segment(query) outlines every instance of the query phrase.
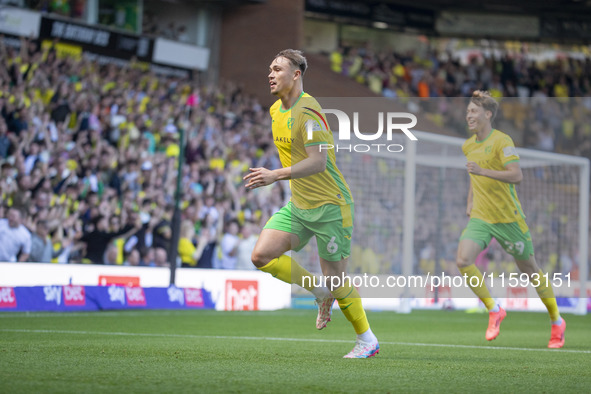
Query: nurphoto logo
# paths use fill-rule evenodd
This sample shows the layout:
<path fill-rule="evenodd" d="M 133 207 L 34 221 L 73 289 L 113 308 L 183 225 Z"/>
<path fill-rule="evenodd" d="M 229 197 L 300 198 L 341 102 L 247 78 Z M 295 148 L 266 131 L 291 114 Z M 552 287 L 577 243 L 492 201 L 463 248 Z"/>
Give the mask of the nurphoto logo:
<path fill-rule="evenodd" d="M 402 131 L 410 141 L 417 141 L 416 136 L 410 131 L 417 123 L 417 119 L 414 114 L 403 112 L 378 112 L 378 129 L 375 133 L 365 132 L 361 132 L 359 124 L 359 112 L 353 112 L 353 123 L 345 112 L 337 109 L 329 109 L 325 108 L 322 113 L 336 115 L 338 122 L 338 141 L 351 141 L 352 137 L 351 122 L 353 125 L 353 133 L 355 138 L 362 141 L 377 141 L 381 139 L 384 133 L 384 123 L 386 123 L 385 130 L 387 141 L 392 141 L 394 132 Z M 334 149 L 335 151 L 364 152 L 375 151 L 379 152 L 384 150 L 393 153 L 403 152 L 403 145 L 394 143 L 390 144 L 381 143 L 341 144 L 338 143 L 334 145 L 330 144 L 323 144 L 319 145 L 319 150 L 329 150 Z M 306 121 L 307 139 L 312 141 L 314 131 L 327 130 L 327 124 L 321 117 L 322 123 L 318 119 Z M 405 119 L 409 121 L 405 123 L 399 123 L 399 119 Z"/>

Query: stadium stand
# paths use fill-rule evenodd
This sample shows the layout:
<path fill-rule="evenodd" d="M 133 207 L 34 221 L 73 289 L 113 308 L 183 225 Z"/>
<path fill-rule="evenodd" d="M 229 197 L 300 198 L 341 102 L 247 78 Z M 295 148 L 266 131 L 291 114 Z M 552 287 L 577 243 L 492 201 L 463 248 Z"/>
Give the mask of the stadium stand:
<path fill-rule="evenodd" d="M 389 51 L 375 51 L 367 47 L 340 47 L 328 56 L 332 71 L 344 75 L 368 87 L 373 92 L 390 98 L 411 97 L 429 98 L 456 97 L 465 97 L 475 89 L 489 90 L 496 98 L 518 98 L 523 100 L 502 106 L 500 128 L 522 136 L 515 143 L 525 147 L 571 154 L 591 158 L 589 117 L 591 112 L 591 60 L 572 57 L 558 58 L 539 63 L 524 53 L 514 55 L 506 54 L 499 58 L 478 56 L 469 57 L 468 64 L 463 64 L 450 53 L 431 51 L 424 57 L 414 52 L 400 53 Z M 450 125 L 462 137 L 463 112 L 454 114 L 454 110 L 463 106 L 448 105 L 448 112 L 438 110 L 441 125 Z M 544 103 L 548 97 L 557 99 L 552 111 L 542 111 L 539 104 Z"/>
<path fill-rule="evenodd" d="M 269 128 L 270 120 L 265 107 L 236 84 L 209 85 L 143 72 L 140 64 L 132 61 L 129 66 L 99 64 L 86 58 L 60 58 L 53 47 L 37 48 L 35 43 L 24 40 L 20 53 L 2 45 L 0 144 L 0 187 L 2 218 L 10 206 L 27 207 L 26 227 L 35 234 L 39 221 L 48 226 L 56 262 L 166 265 L 172 231 L 171 226 L 180 128 L 185 128 L 188 136 L 183 177 L 182 219 L 195 223 L 192 243 L 199 261 L 187 261 L 185 266 L 204 268 L 221 267 L 219 246 L 227 223 L 235 220 L 250 233 L 256 232 L 289 195 L 286 185 L 279 184 L 264 190 L 248 191 L 241 187 L 241 175 L 251 166 L 279 167 Z M 328 56 L 307 55 L 315 65 L 305 77 L 310 85 L 338 96 L 435 97 L 452 100 L 476 88 L 490 89 L 498 97 L 533 98 L 586 96 L 590 93 L 591 62 L 570 57 L 539 65 L 525 57 L 491 59 L 475 58 L 465 65 L 445 54 L 431 52 L 422 58 L 413 53 L 375 52 L 367 47 L 341 48 Z M 518 145 L 591 157 L 590 98 L 570 99 L 568 110 L 577 118 L 555 121 L 566 108 L 559 100 L 553 112 L 545 112 L 534 106 L 507 106 L 502 112 L 502 129 L 524 130 Z M 427 260 L 434 241 L 427 235 L 434 233 L 428 209 L 418 219 L 416 260 L 428 271 Z M 462 136 L 464 118 L 463 105 L 452 105 L 430 120 L 443 133 L 455 132 Z M 143 32 L 183 41 L 180 26 L 157 26 L 151 15 L 146 15 Z M 443 233 L 444 259 L 452 263 L 459 224 L 451 222 Z M 460 217 L 464 208 L 461 201 L 450 196 L 448 210 Z M 419 197 L 427 200 L 435 197 L 418 189 Z M 91 234 L 104 242 L 86 242 Z M 420 177 L 427 180 L 434 174 L 427 172 Z M 542 237 L 539 245 L 549 245 Z"/>
<path fill-rule="evenodd" d="M 54 248 L 59 254 L 53 262 L 67 263 L 87 262 L 106 263 L 108 246 L 114 242 L 116 255 L 108 263 L 121 264 L 134 248 L 142 256 L 163 255 L 170 247 L 172 205 L 176 173 L 176 159 L 179 154 L 179 128 L 194 125 L 186 129 L 190 142 L 185 153 L 183 216 L 205 230 L 199 240 L 208 244 L 197 266 L 216 267 L 215 246 L 223 234 L 224 223 L 236 219 L 242 224 L 251 222 L 258 227 L 284 199 L 285 191 L 279 186 L 254 193 L 237 187 L 246 168 L 256 165 L 279 166 L 266 125 L 270 123 L 267 114 L 254 98 L 243 94 L 235 85 L 199 86 L 175 78 L 146 74 L 133 62 L 127 67 L 100 64 L 85 59 L 59 58 L 53 48 L 38 49 L 24 38 L 21 53 L 14 53 L 12 48 L 2 46 L 1 85 L 0 153 L 2 161 L 0 187 L 2 218 L 9 206 L 27 207 L 26 226 L 34 233 L 39 221 L 48 222 Z M 145 264 L 156 265 L 150 258 Z M 158 260 L 165 264 L 165 256 Z"/>
<path fill-rule="evenodd" d="M 233 220 L 259 228 L 287 197 L 287 189 L 281 185 L 253 192 L 240 187 L 242 173 L 250 166 L 279 166 L 267 128 L 269 123 L 268 114 L 255 98 L 244 94 L 238 86 L 228 83 L 218 86 L 202 86 L 171 77 L 143 74 L 134 62 L 127 67 L 97 64 L 86 59 L 59 58 L 52 48 L 38 49 L 26 41 L 17 55 L 10 47 L 2 47 L 2 118 L 0 125 L 0 151 L 3 161 L 0 185 L 2 200 L 1 218 L 9 206 L 29 207 L 25 225 L 34 234 L 40 221 L 48 225 L 55 254 L 53 262 L 131 264 L 127 257 L 137 252 L 141 257 L 137 265 L 166 265 L 170 244 L 176 159 L 179 154 L 179 128 L 186 127 L 189 141 L 185 154 L 183 217 L 196 225 L 192 244 L 202 251 L 197 261 L 187 262 L 186 266 L 206 268 L 220 267 L 218 244 L 224 236 L 224 224 Z M 589 154 L 587 131 L 581 124 L 568 135 L 564 124 L 550 124 L 551 114 L 542 114 L 526 138 L 526 145 L 562 151 L 568 145 L 578 154 Z M 434 69 L 422 66 L 415 59 L 398 71 L 401 75 L 394 84 L 411 96 L 423 77 L 412 76 L 422 67 L 422 73 L 442 76 L 441 70 L 455 70 L 455 74 L 486 73 L 486 68 L 459 67 L 451 61 Z M 421 270 L 429 270 L 429 238 L 422 239 L 420 234 L 433 234 L 434 222 L 419 219 L 417 259 Z M 375 58 L 355 72 L 355 59 L 342 61 L 342 72 L 366 82 L 375 76 Z M 446 262 L 453 262 L 458 223 L 447 223 L 443 242 Z M 462 218 L 463 202 L 450 196 L 448 209 Z M 582 118 L 588 117 L 587 100 L 583 98 L 577 102 Z M 449 95 L 458 94 L 463 84 L 449 83 Z M 543 137 L 548 131 L 560 137 L 545 143 Z M 505 115 L 505 121 L 524 121 L 515 114 Z M 498 94 L 509 95 L 508 84 L 499 86 Z M 512 269 L 511 264 L 501 264 L 499 270 Z M 420 193 L 420 198 L 429 199 L 435 196 Z M 421 217 L 428 218 L 431 213 L 422 210 Z M 425 172 L 423 180 L 434 175 Z M 582 71 L 587 63 L 578 63 Z M 101 242 L 83 242 L 100 238 Z M 438 86 L 433 79 L 430 86 Z"/>

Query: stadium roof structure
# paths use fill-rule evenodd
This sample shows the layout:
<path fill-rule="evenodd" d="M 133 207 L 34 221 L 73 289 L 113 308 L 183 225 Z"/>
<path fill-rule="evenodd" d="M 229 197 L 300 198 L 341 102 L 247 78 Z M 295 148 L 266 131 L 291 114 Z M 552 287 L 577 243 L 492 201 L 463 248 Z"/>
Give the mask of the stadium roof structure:
<path fill-rule="evenodd" d="M 499 39 L 517 39 L 535 41 L 584 43 L 591 43 L 591 0 L 538 1 L 534 0 L 490 0 L 482 2 L 466 2 L 462 0 L 373 0 L 369 1 L 353 0 L 305 0 L 306 14 L 310 17 L 331 20 L 336 22 L 363 25 L 380 29 L 387 29 L 438 36 Z"/>
<path fill-rule="evenodd" d="M 461 0 L 422 0 L 418 2 L 411 0 L 382 0 L 383 2 L 388 3 L 427 9 L 434 11 L 453 11 L 487 13 L 497 13 L 536 16 L 566 16 L 577 18 L 584 16 L 591 19 L 591 1 L 587 0 L 521 0 L 517 1 L 513 0 L 490 0 L 479 2 L 468 2 Z"/>

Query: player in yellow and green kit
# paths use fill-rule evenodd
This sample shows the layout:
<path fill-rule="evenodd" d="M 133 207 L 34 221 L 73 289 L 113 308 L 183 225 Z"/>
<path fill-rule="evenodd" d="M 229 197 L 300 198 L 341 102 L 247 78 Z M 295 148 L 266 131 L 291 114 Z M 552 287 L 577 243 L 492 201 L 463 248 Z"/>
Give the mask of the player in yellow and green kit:
<path fill-rule="evenodd" d="M 302 78 L 307 66 L 306 60 L 300 51 L 288 49 L 280 52 L 271 63 L 269 76 L 270 90 L 278 99 L 270 109 L 273 136 L 283 168 L 272 170 L 261 168 L 252 168 L 244 178 L 247 182 L 246 188 L 254 188 L 269 185 L 279 180 L 289 179 L 292 192 L 291 201 L 271 217 L 262 231 L 253 251 L 252 260 L 256 267 L 287 283 L 299 285 L 316 295 L 319 310 L 316 325 L 318 329 L 324 328 L 330 319 L 333 302 L 336 298 L 343 313 L 353 326 L 357 335 L 356 346 L 344 358 L 366 358 L 376 355 L 379 351 L 378 340 L 371 330 L 357 290 L 348 281 L 332 288 L 314 287 L 310 280 L 311 274 L 285 253 L 291 250 L 300 251 L 314 235 L 317 241 L 322 274 L 332 282 L 329 278 L 343 279 L 346 274 L 347 261 L 351 251 L 351 240 L 353 224 L 353 201 L 348 185 L 336 165 L 334 150 L 322 149 L 328 145 L 334 145 L 333 137 L 318 102 L 304 91 Z"/>
<path fill-rule="evenodd" d="M 477 256 L 488 244 L 493 236 L 506 251 L 513 256 L 520 271 L 527 274 L 548 311 L 551 319 L 551 336 L 548 348 L 561 348 L 564 344 L 565 322 L 560 315 L 551 285 L 542 278 L 543 273 L 536 263 L 531 236 L 514 185 L 521 182 L 523 176 L 519 164 L 519 158 L 511 138 L 500 131 L 492 128 L 492 122 L 497 112 L 498 104 L 486 91 L 475 91 L 468 106 L 466 119 L 470 130 L 475 134 L 464 143 L 462 149 L 468 160 L 467 169 L 470 176 L 470 184 L 466 213 L 471 218 L 461 236 L 457 254 L 457 264 L 460 272 L 469 278 L 477 277 L 481 286 L 470 286 L 475 294 L 482 300 L 489 312 L 489 323 L 485 338 L 490 341 L 498 336 L 501 323 L 506 315 L 505 310 L 495 303 L 482 279 L 482 274 L 474 263 Z"/>

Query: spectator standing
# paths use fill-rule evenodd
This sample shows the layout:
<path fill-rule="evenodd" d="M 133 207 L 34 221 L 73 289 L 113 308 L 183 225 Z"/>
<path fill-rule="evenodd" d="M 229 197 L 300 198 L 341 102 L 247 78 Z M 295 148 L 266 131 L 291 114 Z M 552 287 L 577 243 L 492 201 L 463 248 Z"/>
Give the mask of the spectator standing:
<path fill-rule="evenodd" d="M 3 118 L 0 118 L 0 160 L 6 159 L 11 146 L 11 142 L 9 137 L 7 133 L 8 133 L 8 129 L 7 128 L 6 123 Z"/>
<path fill-rule="evenodd" d="M 139 266 L 140 264 L 140 254 L 138 250 L 137 249 L 133 249 L 128 253 L 127 254 L 123 264 L 125 266 Z"/>
<path fill-rule="evenodd" d="M 15 208 L 9 208 L 5 219 L 0 219 L 0 262 L 24 262 L 28 260 L 31 249 L 31 234 L 22 223 L 22 212 Z"/>
<path fill-rule="evenodd" d="M 226 227 L 226 231 L 222 237 L 220 244 L 221 254 L 220 269 L 235 269 L 237 262 L 237 254 L 239 242 L 240 240 L 238 236 L 239 228 L 238 222 L 236 220 L 232 220 L 227 223 Z"/>
<path fill-rule="evenodd" d="M 139 267 L 140 266 L 148 266 L 153 267 L 155 266 L 155 262 L 154 260 L 155 256 L 154 249 L 150 247 L 151 248 L 145 247 L 147 248 L 139 249 L 140 257 Z"/>
<path fill-rule="evenodd" d="M 193 224 L 188 220 L 184 220 L 181 225 L 180 237 L 178 247 L 178 254 L 181 260 L 182 267 L 196 267 L 199 260 L 207 244 L 206 239 L 200 239 L 197 246 L 194 245 L 193 240 L 195 233 Z"/>
<path fill-rule="evenodd" d="M 246 222 L 242 228 L 241 234 L 242 238 L 239 240 L 237 248 L 237 259 L 235 269 L 240 270 L 253 270 L 257 268 L 252 264 L 251 256 L 255 246 L 258 239 L 256 228 L 255 228 L 253 223 Z"/>
<path fill-rule="evenodd" d="M 56 257 L 62 252 L 59 250 L 54 252 L 53 245 L 51 238 L 49 235 L 49 228 L 47 220 L 40 220 L 35 224 L 35 228 L 31 230 L 31 252 L 28 261 L 32 262 L 47 263 L 51 263 L 52 258 Z"/>
<path fill-rule="evenodd" d="M 117 232 L 109 232 L 108 227 L 108 217 L 100 216 L 96 221 L 96 227 L 91 231 L 84 234 L 79 240 L 86 243 L 86 257 L 93 263 L 103 263 L 103 256 L 110 242 L 117 237 L 125 237 L 140 228 L 139 221 L 136 220 L 135 226 L 130 223 Z"/>
<path fill-rule="evenodd" d="M 154 249 L 154 266 L 159 267 L 169 267 L 168 257 L 167 252 L 164 248 L 158 247 Z"/>

